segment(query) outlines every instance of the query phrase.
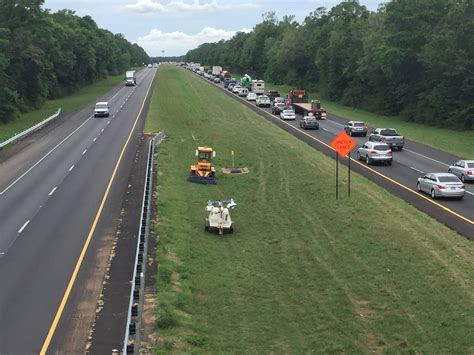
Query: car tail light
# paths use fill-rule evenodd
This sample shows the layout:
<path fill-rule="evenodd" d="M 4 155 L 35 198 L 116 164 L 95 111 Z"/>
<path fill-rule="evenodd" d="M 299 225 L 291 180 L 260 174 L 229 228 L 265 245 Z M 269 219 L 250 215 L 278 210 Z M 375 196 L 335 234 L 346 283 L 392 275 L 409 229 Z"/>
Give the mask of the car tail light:
<path fill-rule="evenodd" d="M 461 189 L 465 189 L 465 185 L 461 185 L 460 187 Z"/>
<path fill-rule="evenodd" d="M 364 128 L 366 131 L 368 129 L 367 125 L 365 125 Z"/>
<path fill-rule="evenodd" d="M 392 151 L 390 150 L 385 154 L 392 155 Z"/>
<path fill-rule="evenodd" d="M 445 186 L 441 185 L 437 185 L 438 189 L 445 189 Z"/>
<path fill-rule="evenodd" d="M 369 152 L 373 155 L 377 154 L 377 151 L 373 150 L 372 150 Z"/>
<path fill-rule="evenodd" d="M 467 173 L 467 175 L 471 176 L 472 174 L 473 176 L 473 171 L 472 170 L 468 170 Z"/>

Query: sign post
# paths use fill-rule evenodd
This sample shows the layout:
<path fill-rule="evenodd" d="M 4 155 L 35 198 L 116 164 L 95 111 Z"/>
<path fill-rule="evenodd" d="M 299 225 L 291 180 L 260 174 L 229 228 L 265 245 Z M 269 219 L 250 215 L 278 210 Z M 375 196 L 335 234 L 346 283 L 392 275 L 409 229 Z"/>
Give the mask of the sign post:
<path fill-rule="evenodd" d="M 234 167 L 234 150 L 231 150 L 232 162 L 232 167 Z"/>
<path fill-rule="evenodd" d="M 348 156 L 348 195 L 350 198 L 350 152 L 357 144 L 344 130 L 331 142 L 331 146 L 337 151 L 336 158 L 336 199 L 338 199 L 338 179 L 339 175 L 338 170 L 339 155 L 343 157 Z"/>

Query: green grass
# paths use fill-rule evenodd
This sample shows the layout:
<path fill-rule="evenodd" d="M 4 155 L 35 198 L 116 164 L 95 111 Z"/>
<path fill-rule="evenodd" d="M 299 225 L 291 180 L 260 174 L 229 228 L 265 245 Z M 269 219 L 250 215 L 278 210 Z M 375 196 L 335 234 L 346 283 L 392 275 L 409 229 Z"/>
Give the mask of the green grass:
<path fill-rule="evenodd" d="M 0 143 L 20 132 L 32 126 L 50 116 L 56 112 L 58 108 L 62 108 L 62 112 L 73 112 L 82 109 L 88 105 L 92 105 L 95 99 L 105 94 L 111 89 L 123 80 L 124 75 L 112 76 L 82 88 L 73 94 L 62 98 L 46 101 L 40 109 L 21 114 L 17 119 L 6 124 L 0 123 Z"/>
<path fill-rule="evenodd" d="M 372 127 L 395 127 L 403 135 L 408 139 L 448 152 L 465 159 L 472 159 L 474 156 L 474 131 L 461 131 L 444 128 L 439 128 L 418 123 L 405 121 L 397 116 L 390 116 L 372 113 L 364 110 L 346 106 L 336 102 L 329 101 L 315 93 L 310 92 L 310 99 L 319 99 L 326 110 L 331 113 L 349 120 L 359 120 L 364 121 Z M 266 90 L 278 90 L 282 96 L 286 94 L 295 87 L 288 85 L 278 85 L 266 82 Z M 234 74 L 234 78 L 240 78 L 241 76 Z"/>
<path fill-rule="evenodd" d="M 157 149 L 158 183 L 158 218 L 154 229 L 158 235 L 157 258 L 158 262 L 156 324 L 157 353 L 310 353 L 441 353 L 472 354 L 474 350 L 474 246 L 462 237 L 361 176 L 353 174 L 351 199 L 334 200 L 334 161 L 270 123 L 252 111 L 188 72 L 171 66 L 162 66 L 159 71 L 147 121 L 146 131 L 165 130 L 169 136 Z M 227 176 L 219 173 L 217 186 L 190 184 L 186 179 L 196 146 L 206 144 L 216 148 L 216 169 L 230 165 L 230 150 L 236 151 L 236 165 L 250 167 L 249 175 Z M 237 228 L 233 235 L 221 237 L 203 232 L 206 200 L 234 198 L 239 206 L 231 213 Z M 344 177 L 340 188 L 345 191 Z"/>

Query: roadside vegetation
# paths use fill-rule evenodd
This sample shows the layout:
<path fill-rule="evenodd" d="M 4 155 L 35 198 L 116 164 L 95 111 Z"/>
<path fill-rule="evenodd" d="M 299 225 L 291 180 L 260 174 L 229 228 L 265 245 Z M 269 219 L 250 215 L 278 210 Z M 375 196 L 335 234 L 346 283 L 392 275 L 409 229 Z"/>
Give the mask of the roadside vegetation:
<path fill-rule="evenodd" d="M 377 11 L 369 11 L 356 0 L 346 0 L 329 9 L 318 7 L 299 24 L 292 15 L 278 19 L 274 12 L 264 14 L 262 22 L 256 25 L 250 33 L 239 32 L 229 40 L 203 44 L 187 53 L 186 60 L 207 65 L 218 65 L 229 71 L 244 72 L 257 79 L 320 92 L 324 98 L 347 105 L 432 126 L 465 130 L 474 130 L 474 65 L 471 59 L 474 52 L 474 43 L 470 40 L 474 31 L 474 3 L 470 1 L 448 0 L 431 0 L 423 1 L 403 0 L 381 1 Z"/>
<path fill-rule="evenodd" d="M 107 30 L 99 28 L 90 16 L 78 16 L 73 11 L 65 9 L 54 12 L 44 8 L 44 0 L 25 0 L 23 1 L 0 1 L 0 122 L 9 122 L 15 120 L 19 114 L 40 108 L 46 100 L 61 98 L 91 84 L 108 77 L 123 74 L 133 66 L 139 66 L 149 61 L 149 57 L 141 47 L 128 41 L 120 34 L 114 34 Z"/>
<path fill-rule="evenodd" d="M 472 333 L 474 322 L 474 245 L 462 237 L 358 174 L 353 174 L 351 198 L 334 199 L 334 161 L 300 141 L 189 72 L 172 66 L 163 66 L 159 69 L 145 130 L 152 133 L 164 129 L 169 136 L 157 149 L 157 197 L 158 215 L 154 230 L 158 237 L 156 258 L 159 265 L 157 279 L 156 325 L 157 353 L 310 353 L 445 353 L 466 354 L 474 352 Z M 236 233 L 222 237 L 204 232 L 205 201 L 233 197 L 239 205 L 231 214 L 236 224 Z M 195 160 L 194 151 L 198 145 L 211 145 L 217 152 L 218 184 L 212 187 L 186 182 L 189 166 Z M 230 150 L 235 150 L 235 165 L 249 167 L 250 174 L 235 176 L 222 175 L 220 168 L 231 165 Z"/>
<path fill-rule="evenodd" d="M 105 94 L 121 82 L 123 82 L 124 74 L 113 76 L 98 81 L 93 84 L 88 85 L 77 91 L 73 94 L 59 99 L 48 100 L 38 109 L 20 115 L 16 120 L 6 123 L 0 123 L 0 143 L 20 132 L 30 127 L 50 116 L 56 112 L 58 108 L 62 108 L 62 112 L 74 112 L 82 109 L 92 102 L 96 98 Z"/>

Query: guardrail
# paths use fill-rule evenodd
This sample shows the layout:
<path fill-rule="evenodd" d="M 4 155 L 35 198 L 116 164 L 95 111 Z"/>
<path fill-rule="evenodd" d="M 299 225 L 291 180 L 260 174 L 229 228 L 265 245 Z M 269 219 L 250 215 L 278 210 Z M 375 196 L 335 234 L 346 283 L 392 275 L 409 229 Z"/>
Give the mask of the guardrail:
<path fill-rule="evenodd" d="M 144 292 L 144 277 L 146 269 L 146 260 L 149 230 L 149 223 L 151 215 L 151 198 L 153 195 L 152 185 L 153 181 L 153 161 L 155 146 L 161 142 L 165 137 L 165 132 L 160 132 L 150 141 L 149 145 L 146 176 L 145 180 L 140 222 L 138 231 L 137 246 L 131 286 L 130 298 L 124 338 L 122 354 L 139 354 L 141 321 L 141 314 L 143 310 Z"/>
<path fill-rule="evenodd" d="M 0 150 L 9 144 L 14 142 L 23 138 L 27 135 L 41 128 L 45 125 L 49 123 L 51 121 L 55 119 L 59 116 L 61 112 L 61 108 L 59 108 L 57 112 L 51 116 L 47 118 L 33 126 L 27 129 L 20 133 L 19 133 L 5 141 L 0 143 Z"/>

